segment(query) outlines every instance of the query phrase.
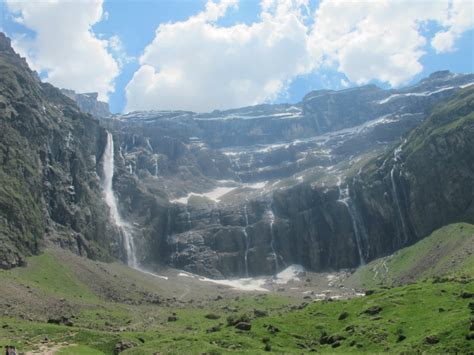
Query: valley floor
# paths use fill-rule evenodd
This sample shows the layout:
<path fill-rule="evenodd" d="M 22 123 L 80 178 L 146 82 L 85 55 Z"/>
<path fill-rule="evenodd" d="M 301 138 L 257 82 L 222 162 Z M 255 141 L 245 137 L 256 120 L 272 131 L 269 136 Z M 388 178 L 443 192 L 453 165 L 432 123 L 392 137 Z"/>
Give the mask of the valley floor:
<path fill-rule="evenodd" d="M 197 277 L 175 270 L 160 270 L 159 277 L 142 273 L 120 264 L 95 262 L 58 249 L 49 249 L 42 255 L 30 258 L 26 267 L 0 272 L 2 289 L 0 293 L 0 346 L 13 345 L 23 354 L 110 354 L 122 351 L 127 354 L 176 353 L 257 353 L 271 351 L 280 353 L 323 352 L 404 352 L 468 353 L 474 349 L 474 275 L 472 248 L 474 240 L 474 225 L 459 224 L 446 227 L 426 239 L 387 258 L 377 260 L 356 271 L 330 274 L 305 273 L 286 283 L 269 283 L 265 285 L 270 291 L 240 291 L 226 286 L 204 281 Z M 436 255 L 438 262 L 430 261 L 433 266 L 421 272 L 419 260 L 429 261 L 435 250 L 446 250 L 443 255 Z M 366 296 L 360 296 L 361 288 L 369 289 Z M 410 284 L 405 284 L 407 275 L 411 275 Z M 446 276 L 447 269 L 444 264 L 453 265 Z M 389 270 L 383 278 L 382 270 Z M 460 264 L 455 258 L 464 260 Z"/>

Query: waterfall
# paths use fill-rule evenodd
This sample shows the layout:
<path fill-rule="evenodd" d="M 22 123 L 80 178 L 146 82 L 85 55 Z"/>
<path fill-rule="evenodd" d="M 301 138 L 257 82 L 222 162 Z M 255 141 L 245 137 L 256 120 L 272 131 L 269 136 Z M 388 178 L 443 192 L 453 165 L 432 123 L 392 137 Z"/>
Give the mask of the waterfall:
<path fill-rule="evenodd" d="M 399 198 L 398 190 L 395 178 L 395 170 L 397 162 L 401 161 L 400 154 L 402 150 L 402 145 L 395 149 L 394 154 L 394 159 L 393 157 L 394 164 L 390 172 L 390 176 L 392 188 L 392 193 L 393 201 L 395 205 L 402 228 L 402 232 L 404 236 L 404 242 L 405 244 L 408 240 L 407 228 L 405 223 L 405 219 L 403 215 L 400 203 Z"/>
<path fill-rule="evenodd" d="M 158 161 L 155 157 L 154 164 L 154 171 L 155 169 L 154 176 L 157 177 L 158 177 Z"/>
<path fill-rule="evenodd" d="M 339 202 L 345 205 L 350 216 L 355 237 L 356 245 L 358 252 L 360 263 L 362 265 L 366 264 L 365 263 L 362 250 L 361 234 L 359 225 L 358 220 L 355 209 L 352 203 L 350 196 L 349 185 L 347 185 L 345 189 L 341 189 L 341 180 L 339 177 L 338 181 L 339 197 L 338 202 Z"/>
<path fill-rule="evenodd" d="M 243 232 L 245 239 L 245 246 L 244 259 L 245 271 L 246 277 L 249 277 L 248 266 L 248 253 L 250 246 L 249 235 L 248 237 L 247 228 L 249 224 L 248 221 L 247 205 L 244 205 L 244 209 L 245 227 L 243 228 Z"/>
<path fill-rule="evenodd" d="M 187 219 L 188 229 L 191 229 L 192 228 L 191 215 L 191 214 L 188 209 L 187 205 L 186 204 L 185 211 Z"/>
<path fill-rule="evenodd" d="M 110 217 L 113 223 L 117 226 L 120 231 L 126 253 L 128 265 L 133 268 L 138 268 L 135 252 L 135 247 L 133 238 L 132 227 L 121 218 L 118 208 L 117 199 L 113 190 L 114 162 L 114 145 L 112 133 L 107 132 L 107 142 L 103 156 L 103 172 L 102 187 L 105 201 L 109 208 L 110 212 Z"/>
<path fill-rule="evenodd" d="M 150 142 L 149 138 L 145 138 L 145 141 L 148 148 L 153 152 L 153 149 L 150 143 Z"/>
<path fill-rule="evenodd" d="M 271 238 L 270 245 L 271 255 L 274 261 L 274 264 L 275 274 L 277 273 L 279 269 L 278 260 L 278 256 L 275 250 L 274 245 L 274 229 L 273 229 L 275 218 L 274 214 L 270 205 L 268 212 L 268 214 L 270 222 L 270 232 Z"/>

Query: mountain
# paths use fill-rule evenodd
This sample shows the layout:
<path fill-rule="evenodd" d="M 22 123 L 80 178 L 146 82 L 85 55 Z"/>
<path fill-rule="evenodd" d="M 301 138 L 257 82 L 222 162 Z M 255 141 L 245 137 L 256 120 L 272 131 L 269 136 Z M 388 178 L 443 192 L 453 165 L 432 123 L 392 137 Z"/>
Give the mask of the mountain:
<path fill-rule="evenodd" d="M 372 85 L 339 91 L 321 90 L 309 93 L 301 102 L 294 104 L 262 105 L 208 113 L 180 111 L 150 111 L 96 118 L 80 110 L 94 112 L 97 95 L 66 92 L 75 102 L 50 85 L 43 83 L 12 50 L 8 39 L 2 34 L 0 60 L 3 81 L 1 98 L 2 154 L 0 202 L 2 217 L 0 227 L 1 265 L 5 268 L 23 264 L 25 256 L 38 253 L 44 245 L 60 245 L 82 255 L 100 259 L 119 258 L 135 268 L 159 268 L 166 265 L 215 278 L 272 275 L 292 264 L 299 264 L 312 271 L 353 268 L 412 244 L 444 225 L 455 222 L 472 222 L 473 170 L 472 99 L 474 75 L 438 72 L 412 86 L 397 90 L 384 90 Z"/>
<path fill-rule="evenodd" d="M 75 91 L 67 89 L 61 89 L 61 93 L 73 100 L 78 106 L 82 112 L 88 113 L 98 118 L 103 117 L 107 117 L 111 115 L 108 103 L 104 102 L 98 100 L 98 93 L 76 93 Z"/>
<path fill-rule="evenodd" d="M 426 127 L 438 127 L 437 117 L 453 118 L 455 104 L 468 113 L 473 109 L 465 102 L 471 95 L 474 76 L 437 72 L 415 85 L 399 90 L 383 90 L 372 85 L 340 91 L 323 90 L 310 93 L 296 105 L 264 105 L 202 114 L 181 111 L 137 112 L 116 116 L 105 122 L 116 135 L 120 158 L 117 162 L 117 190 L 126 218 L 136 224 L 139 254 L 145 264 L 160 260 L 179 268 L 215 277 L 270 274 L 296 262 L 314 271 L 354 267 L 413 243 L 445 224 L 460 221 L 471 222 L 472 163 L 471 121 L 455 116 L 462 127 L 455 131 L 439 131 L 440 135 L 451 142 L 439 152 L 425 141 Z M 161 203 L 155 213 L 148 213 L 130 190 L 131 181 L 145 188 L 147 195 L 159 196 Z M 444 191 L 449 185 L 454 194 L 432 202 L 443 217 L 431 217 L 425 207 L 437 191 Z M 408 158 L 401 144 L 407 138 L 407 148 L 414 141 L 423 141 L 423 149 Z M 412 177 L 413 187 L 405 184 L 404 175 Z M 418 199 L 415 206 L 408 206 L 407 198 Z M 459 168 L 462 174 L 454 177 L 449 173 Z M 411 218 L 416 218 L 421 225 L 413 227 Z M 442 104 L 454 97 L 454 102 Z M 409 135 L 420 124 L 420 129 Z M 443 166 L 452 166 L 448 172 Z M 404 196 L 410 190 L 412 197 Z"/>
<path fill-rule="evenodd" d="M 79 254 L 95 258 L 109 258 L 113 255 L 119 255 L 113 229 L 110 225 L 106 206 L 103 200 L 99 177 L 101 156 L 105 146 L 106 132 L 92 116 L 81 113 L 75 103 L 49 84 L 43 83 L 28 67 L 25 60 L 21 58 L 12 50 L 9 39 L 0 33 L 0 131 L 0 268 L 7 268 L 23 264 L 27 255 L 38 253 L 45 244 L 54 243 L 73 250 Z"/>

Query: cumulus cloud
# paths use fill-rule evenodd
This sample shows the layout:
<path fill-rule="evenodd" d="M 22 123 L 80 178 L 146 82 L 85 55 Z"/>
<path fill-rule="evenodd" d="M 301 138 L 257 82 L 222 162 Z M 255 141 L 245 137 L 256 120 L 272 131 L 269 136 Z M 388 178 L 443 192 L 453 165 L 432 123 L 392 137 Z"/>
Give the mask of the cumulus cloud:
<path fill-rule="evenodd" d="M 442 24 L 446 29 L 437 33 L 434 37 L 431 42 L 432 45 L 438 53 L 449 52 L 454 50 L 454 42 L 466 31 L 474 28 L 474 2 L 471 0 L 453 0 L 448 10 L 445 18 Z"/>
<path fill-rule="evenodd" d="M 103 18 L 102 0 L 66 1 L 51 0 L 31 1 L 5 0 L 8 8 L 14 15 L 17 22 L 34 31 L 34 37 L 22 36 L 14 36 L 13 43 L 16 50 L 26 57 L 31 66 L 36 70 L 45 74 L 47 81 L 59 87 L 73 89 L 79 92 L 86 92 L 93 91 L 98 92 L 100 100 L 107 100 L 108 94 L 114 90 L 113 80 L 119 74 L 119 64 L 108 51 L 109 41 L 98 38 L 92 31 L 91 27 Z"/>
<path fill-rule="evenodd" d="M 160 25 L 156 31 L 155 38 L 146 48 L 140 59 L 140 66 L 126 88 L 127 110 L 150 109 L 181 109 L 204 111 L 250 105 L 272 100 L 287 89 L 289 84 L 296 76 L 307 74 L 316 70 L 335 69 L 344 74 L 348 81 L 344 80 L 341 85 L 348 86 L 349 82 L 361 84 L 376 80 L 398 86 L 410 80 L 423 69 L 420 61 L 430 43 L 438 53 L 453 50 L 456 39 L 473 27 L 473 0 L 439 0 L 435 1 L 407 0 L 350 1 L 346 0 L 322 0 L 314 14 L 310 13 L 308 0 L 262 0 L 260 4 L 261 12 L 259 21 L 249 25 L 239 24 L 228 27 L 219 26 L 217 22 L 229 9 L 238 7 L 238 0 L 223 0 L 219 2 L 208 0 L 204 11 L 184 21 Z M 428 38 L 425 29 L 431 22 L 441 28 L 432 38 Z"/>
<path fill-rule="evenodd" d="M 202 111 L 235 107 L 260 103 L 275 98 L 295 76 L 310 72 L 314 66 L 308 54 L 308 29 L 303 20 L 302 14 L 308 2 L 299 0 L 267 1 L 260 16 L 260 21 L 250 24 L 239 24 L 227 27 L 220 26 L 215 22 L 238 3 L 235 1 L 227 0 L 219 2 L 208 1 L 204 11 L 182 22 L 161 24 L 156 31 L 155 38 L 146 48 L 140 59 L 140 67 L 126 87 L 127 110 L 148 109 L 180 109 Z"/>

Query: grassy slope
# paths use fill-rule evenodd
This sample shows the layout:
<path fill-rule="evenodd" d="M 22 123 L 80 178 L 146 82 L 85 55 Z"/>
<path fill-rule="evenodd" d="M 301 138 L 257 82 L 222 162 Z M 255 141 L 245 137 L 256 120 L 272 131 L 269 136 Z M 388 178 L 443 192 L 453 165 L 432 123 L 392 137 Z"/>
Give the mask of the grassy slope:
<path fill-rule="evenodd" d="M 312 350 L 331 352 L 368 351 L 380 352 L 388 350 L 396 352 L 418 350 L 432 352 L 467 352 L 473 341 L 466 340 L 471 315 L 467 304 L 473 300 L 460 298 L 463 291 L 474 292 L 473 276 L 458 276 L 438 282 L 428 280 L 405 286 L 389 289 L 380 289 L 373 295 L 347 301 L 315 302 L 300 310 L 291 309 L 294 300 L 270 294 L 257 296 L 243 293 L 238 297 L 224 294 L 223 300 L 211 301 L 219 290 L 193 289 L 193 302 L 166 301 L 165 297 L 173 295 L 178 296 L 184 286 L 154 280 L 118 264 L 105 264 L 80 258 L 64 252 L 53 251 L 38 257 L 30 257 L 28 267 L 0 272 L 0 280 L 4 288 L 0 300 L 0 345 L 15 344 L 20 350 L 39 349 L 43 338 L 49 337 L 48 345 L 60 345 L 67 342 L 60 350 L 61 354 L 76 354 L 111 353 L 118 340 L 133 341 L 137 346 L 124 352 L 131 354 L 149 354 L 156 350 L 165 353 L 189 353 L 264 352 L 263 340 L 266 336 L 273 351 L 292 353 Z M 474 227 L 460 224 L 444 228 L 430 238 L 437 241 L 443 241 L 443 236 L 466 242 Z M 230 315 L 246 314 L 252 317 L 252 331 L 244 332 L 226 326 L 226 318 Z M 60 314 L 73 315 L 73 327 L 46 324 L 47 317 Z M 330 335 L 338 334 L 346 337 L 337 348 L 319 344 L 319 339 L 324 332 Z M 138 302 L 143 291 L 163 294 L 163 302 L 159 305 Z M 418 255 L 432 247 L 416 244 L 410 254 L 404 249 L 406 264 L 414 265 L 409 255 Z M 375 305 L 382 307 L 382 311 L 376 316 L 365 315 L 363 311 Z M 425 337 L 430 335 L 437 336 L 440 342 L 431 346 L 425 342 Z M 268 316 L 257 319 L 253 314 L 254 309 L 267 310 Z M 265 327 L 269 324 L 278 327 L 280 332 L 271 335 Z M 104 293 L 99 286 L 105 280 L 111 283 L 106 285 L 112 295 Z M 213 334 L 205 330 L 220 324 L 221 330 Z M 220 319 L 212 320 L 205 317 L 209 312 L 219 315 Z M 174 311 L 179 319 L 173 323 L 167 320 Z M 350 315 L 344 320 L 337 319 L 344 310 Z M 465 267 L 471 273 L 471 257 Z M 407 339 L 396 342 L 401 333 Z"/>
<path fill-rule="evenodd" d="M 358 270 L 351 278 L 354 285 L 360 285 L 366 287 L 374 287 L 378 285 L 397 285 L 415 281 L 423 278 L 439 276 L 447 274 L 465 275 L 474 278 L 474 225 L 463 223 L 459 223 L 446 226 L 434 232 L 428 237 L 409 247 L 400 250 L 391 256 L 375 260 Z"/>

